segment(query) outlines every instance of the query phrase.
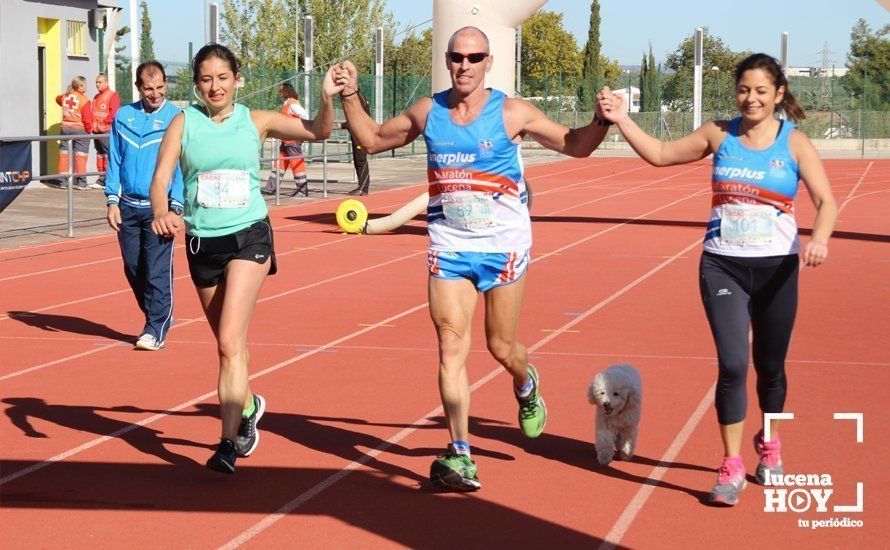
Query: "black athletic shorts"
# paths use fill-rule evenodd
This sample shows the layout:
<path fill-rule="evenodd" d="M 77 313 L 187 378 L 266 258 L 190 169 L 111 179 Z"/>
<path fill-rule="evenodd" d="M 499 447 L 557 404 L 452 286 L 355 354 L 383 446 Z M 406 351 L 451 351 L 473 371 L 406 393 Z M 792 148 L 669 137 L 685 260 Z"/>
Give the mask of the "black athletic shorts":
<path fill-rule="evenodd" d="M 264 265 L 268 260 L 272 262 L 269 275 L 274 275 L 277 271 L 277 264 L 274 250 L 273 233 L 268 217 L 233 234 L 214 237 L 200 237 L 186 234 L 187 257 L 192 280 L 197 287 L 210 287 L 218 285 L 225 275 L 225 271 L 229 262 L 236 259 L 253 261 Z"/>

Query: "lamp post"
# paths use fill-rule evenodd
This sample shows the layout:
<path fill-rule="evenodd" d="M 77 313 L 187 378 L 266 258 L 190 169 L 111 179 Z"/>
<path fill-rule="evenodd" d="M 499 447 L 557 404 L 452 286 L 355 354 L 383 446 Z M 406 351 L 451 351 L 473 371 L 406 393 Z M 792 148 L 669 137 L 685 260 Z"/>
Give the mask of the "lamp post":
<path fill-rule="evenodd" d="M 715 103 L 714 108 L 715 114 L 715 118 L 718 117 L 717 112 L 719 109 L 719 79 L 720 71 L 719 67 L 715 65 L 710 68 L 714 73 L 716 78 L 715 91 Z"/>
<path fill-rule="evenodd" d="M 627 72 L 627 87 L 628 109 L 628 113 L 632 113 L 633 96 L 631 82 L 631 70 L 627 68 L 626 74 Z"/>

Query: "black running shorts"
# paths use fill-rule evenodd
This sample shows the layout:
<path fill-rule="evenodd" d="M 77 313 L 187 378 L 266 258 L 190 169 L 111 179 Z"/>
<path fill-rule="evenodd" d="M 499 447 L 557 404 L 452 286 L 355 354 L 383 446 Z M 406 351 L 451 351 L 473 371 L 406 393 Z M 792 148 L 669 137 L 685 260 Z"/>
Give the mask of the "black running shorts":
<path fill-rule="evenodd" d="M 210 287 L 218 285 L 225 275 L 225 271 L 229 262 L 236 259 L 252 261 L 263 265 L 268 261 L 272 262 L 269 275 L 274 275 L 277 271 L 277 264 L 274 250 L 273 233 L 268 217 L 233 234 L 214 237 L 200 237 L 186 234 L 187 257 L 192 280 L 197 287 Z"/>

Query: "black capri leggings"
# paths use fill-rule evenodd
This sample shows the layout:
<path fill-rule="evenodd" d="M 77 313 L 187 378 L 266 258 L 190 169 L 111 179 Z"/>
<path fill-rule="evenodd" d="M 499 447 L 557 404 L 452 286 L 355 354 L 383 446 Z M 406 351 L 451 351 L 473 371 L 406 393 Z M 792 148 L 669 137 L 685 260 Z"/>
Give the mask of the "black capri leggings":
<path fill-rule="evenodd" d="M 757 377 L 757 391 L 761 412 L 782 413 L 787 390 L 787 384 L 784 364 L 793 328 L 797 306 L 799 260 L 797 255 L 750 258 L 722 256 L 704 251 L 700 263 L 700 292 L 717 350 L 719 369 L 715 401 L 719 423 L 723 425 L 733 424 L 744 420 L 747 406 L 746 377 L 749 358 L 749 326 L 753 333 L 753 361 Z"/>

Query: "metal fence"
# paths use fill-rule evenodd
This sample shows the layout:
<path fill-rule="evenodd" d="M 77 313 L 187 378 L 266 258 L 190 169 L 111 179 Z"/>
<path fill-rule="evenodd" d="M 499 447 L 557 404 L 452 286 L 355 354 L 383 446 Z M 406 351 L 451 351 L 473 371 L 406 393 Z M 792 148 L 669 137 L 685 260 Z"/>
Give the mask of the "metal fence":
<path fill-rule="evenodd" d="M 798 126 L 811 140 L 823 158 L 890 158 L 890 111 L 843 110 L 839 111 L 810 111 Z M 693 131 L 693 112 L 657 112 L 631 113 L 630 117 L 646 132 L 663 140 L 675 140 Z M 618 130 L 613 127 L 595 154 L 616 155 L 635 155 Z M 593 112 L 571 111 L 545 111 L 549 118 L 571 127 L 577 127 L 587 123 L 593 118 Z M 736 111 L 702 112 L 702 121 L 727 120 L 739 115 Z M 524 151 L 534 151 L 541 148 L 527 137 Z"/>
<path fill-rule="evenodd" d="M 832 158 L 857 158 L 865 156 L 886 156 L 890 145 L 890 100 L 885 101 L 881 75 L 866 75 L 854 83 L 830 70 L 819 76 L 790 76 L 789 85 L 807 116 L 799 126 L 816 144 L 821 153 Z M 321 70 L 304 73 L 276 70 L 259 62 L 242 67 L 243 86 L 238 90 L 238 101 L 253 109 L 277 110 L 280 106 L 278 92 L 281 82 L 290 82 L 299 93 L 301 101 L 312 114 L 316 111 L 324 74 Z M 657 79 L 655 105 L 661 106 L 648 112 L 635 112 L 631 115 L 648 131 L 664 139 L 676 139 L 693 131 L 692 112 L 693 93 L 691 75 L 660 73 Z M 593 82 L 559 70 L 543 79 L 522 75 L 520 95 L 531 100 L 551 117 L 574 127 L 590 120 L 589 106 L 585 108 L 580 96 L 595 87 Z M 416 101 L 431 94 L 431 78 L 426 70 L 412 64 L 409 68 L 384 63 L 382 80 L 381 117 L 387 119 L 400 113 Z M 702 83 L 702 120 L 725 119 L 737 116 L 731 71 L 709 70 L 704 73 Z M 168 98 L 181 103 L 195 103 L 189 64 L 182 62 L 164 62 L 169 77 Z M 359 74 L 359 86 L 371 105 L 372 116 L 377 117 L 376 77 L 372 74 Z M 608 83 L 614 88 L 640 87 L 640 71 L 625 70 L 621 74 L 613 75 Z M 387 154 L 394 156 L 419 154 L 423 144 L 412 144 Z M 623 139 L 613 133 L 608 139 L 622 143 Z M 127 82 L 129 77 L 119 70 L 120 82 Z M 336 117 L 344 118 L 335 102 Z"/>
<path fill-rule="evenodd" d="M 78 177 L 86 177 L 103 176 L 105 172 L 95 171 L 79 172 L 73 171 L 74 161 L 71 161 L 67 172 L 62 173 L 42 174 L 32 175 L 31 181 L 62 181 L 67 191 L 67 237 L 74 237 L 75 212 L 74 207 L 74 180 Z M 322 193 L 324 197 L 328 197 L 328 167 L 330 162 L 352 162 L 351 151 L 331 150 L 331 145 L 341 145 L 349 142 L 348 137 L 344 139 L 341 135 L 335 135 L 330 139 L 319 142 L 321 150 L 318 154 L 305 156 L 307 164 L 311 162 L 322 162 Z M 108 138 L 110 134 L 70 134 L 63 135 L 26 136 L 2 137 L 0 141 L 9 142 L 46 142 L 59 141 L 68 153 L 69 159 L 73 159 L 73 141 L 79 139 L 89 139 Z M 263 146 L 259 160 L 261 165 L 273 163 L 272 172 L 276 188 L 275 197 L 275 204 L 280 206 L 280 187 L 282 179 L 278 169 L 278 161 L 282 159 L 274 154 L 278 151 L 278 141 L 270 138 Z M 265 156 L 267 144 L 271 145 L 271 156 Z"/>

